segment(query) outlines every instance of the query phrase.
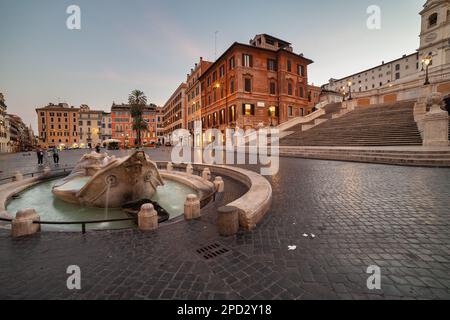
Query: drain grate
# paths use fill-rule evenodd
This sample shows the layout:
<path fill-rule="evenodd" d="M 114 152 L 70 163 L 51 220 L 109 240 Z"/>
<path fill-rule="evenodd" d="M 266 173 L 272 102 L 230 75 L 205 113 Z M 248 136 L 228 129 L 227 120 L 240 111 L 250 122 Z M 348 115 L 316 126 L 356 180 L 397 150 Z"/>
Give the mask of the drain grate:
<path fill-rule="evenodd" d="M 202 256 L 205 260 L 209 260 L 225 254 L 229 252 L 230 250 L 217 243 L 216 243 L 209 245 L 196 250 L 197 253 Z"/>

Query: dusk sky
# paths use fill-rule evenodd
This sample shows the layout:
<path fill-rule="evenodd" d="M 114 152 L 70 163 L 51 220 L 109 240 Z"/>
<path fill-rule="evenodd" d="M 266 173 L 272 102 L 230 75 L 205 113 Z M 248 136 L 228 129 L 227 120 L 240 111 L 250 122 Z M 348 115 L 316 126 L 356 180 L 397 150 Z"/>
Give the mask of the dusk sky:
<path fill-rule="evenodd" d="M 44 106 L 48 103 L 66 102 L 75 106 L 86 103 L 94 109 L 109 110 L 113 101 L 119 103 L 126 102 L 129 91 L 137 88 L 145 92 L 151 102 L 162 105 L 181 82 L 186 81 L 186 75 L 200 56 L 210 60 L 214 60 L 214 32 L 218 30 L 217 51 L 219 57 L 234 41 L 246 43 L 256 34 L 267 33 L 291 42 L 296 53 L 302 53 L 315 62 L 309 69 L 309 82 L 320 86 L 332 77 L 339 78 L 415 51 L 419 47 L 420 19 L 419 13 L 425 0 L 285 0 L 275 1 L 251 0 L 191 0 L 187 1 L 175 0 L 38 0 L 0 0 L 0 92 L 4 93 L 9 113 L 17 114 L 36 129 L 35 108 Z M 81 30 L 66 29 L 67 7 L 73 4 L 81 7 Z M 381 6 L 381 30 L 368 30 L 366 8 L 371 5 Z"/>

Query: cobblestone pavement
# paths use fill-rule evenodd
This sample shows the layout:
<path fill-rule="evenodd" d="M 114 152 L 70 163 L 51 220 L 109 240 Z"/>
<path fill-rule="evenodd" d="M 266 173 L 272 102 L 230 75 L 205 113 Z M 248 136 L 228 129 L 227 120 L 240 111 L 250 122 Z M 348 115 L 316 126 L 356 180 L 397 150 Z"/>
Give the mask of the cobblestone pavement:
<path fill-rule="evenodd" d="M 0 230 L 0 298 L 67 299 L 363 299 L 450 299 L 450 170 L 376 165 L 286 158 L 282 158 L 278 175 L 269 178 L 274 190 L 273 206 L 263 221 L 253 232 L 241 232 L 235 237 L 219 238 L 216 228 L 214 206 L 199 221 L 183 222 L 164 227 L 153 233 L 144 233 L 137 230 L 106 232 L 92 232 L 85 235 L 65 233 L 44 233 L 27 238 L 12 240 L 7 232 Z M 79 265 L 82 271 L 82 290 L 74 292 L 66 289 L 66 268 L 70 265 Z M 382 275 L 381 290 L 368 290 L 366 283 L 369 276 L 366 272 L 370 265 L 380 266 Z M 229 250 L 226 254 L 207 261 L 195 250 L 210 244 L 217 244 Z M 243 191 L 241 186 L 227 180 L 227 190 L 232 198 Z M 152 151 L 154 159 L 168 158 L 168 151 Z M 304 233 L 315 234 L 316 238 L 304 237 Z M 3 157 L 0 161 L 2 169 L 6 161 Z M 296 250 L 288 250 L 288 246 L 296 246 Z M 224 199 L 216 204 L 224 203 L 231 199 Z M 246 167 L 255 170 L 256 166 Z"/>

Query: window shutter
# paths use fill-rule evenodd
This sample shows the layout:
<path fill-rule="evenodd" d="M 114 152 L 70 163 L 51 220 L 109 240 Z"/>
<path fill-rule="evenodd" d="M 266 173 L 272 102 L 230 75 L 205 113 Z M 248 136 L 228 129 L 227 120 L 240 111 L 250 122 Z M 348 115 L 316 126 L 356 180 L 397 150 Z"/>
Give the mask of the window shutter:
<path fill-rule="evenodd" d="M 255 106 L 253 103 L 251 106 L 251 115 L 254 116 L 255 116 Z"/>
<path fill-rule="evenodd" d="M 245 104 L 242 104 L 242 113 L 245 117 Z"/>
<path fill-rule="evenodd" d="M 246 67 L 245 66 L 245 54 L 242 54 L 242 66 Z"/>
<path fill-rule="evenodd" d="M 275 107 L 275 117 L 279 117 L 279 107 L 277 107 L 279 106 Z"/>
<path fill-rule="evenodd" d="M 250 67 L 253 68 L 253 56 L 251 55 L 249 55 L 250 59 Z"/>

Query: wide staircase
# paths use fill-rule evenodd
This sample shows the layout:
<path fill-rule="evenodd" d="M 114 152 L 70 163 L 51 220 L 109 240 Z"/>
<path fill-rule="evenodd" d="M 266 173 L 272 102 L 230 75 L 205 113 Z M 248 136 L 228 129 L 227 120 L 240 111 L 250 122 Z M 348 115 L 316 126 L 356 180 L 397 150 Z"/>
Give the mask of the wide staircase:
<path fill-rule="evenodd" d="M 333 115 L 337 113 L 342 110 L 342 103 L 334 103 L 326 105 L 322 109 L 326 112 L 322 116 L 318 117 L 313 120 L 296 125 L 292 127 L 285 131 L 294 132 L 302 132 L 306 126 L 313 126 L 316 122 L 317 121 L 328 121 L 332 119 Z"/>
<path fill-rule="evenodd" d="M 294 127 L 289 130 L 295 132 L 290 135 L 281 139 L 280 146 L 318 146 L 339 147 L 344 146 L 348 147 L 369 146 L 418 146 L 422 145 L 422 139 L 414 119 L 413 111 L 414 101 L 400 102 L 389 105 L 382 105 L 367 107 L 360 107 L 353 111 L 339 118 L 331 119 L 307 131 L 301 131 L 301 125 Z M 330 108 L 340 108 L 339 104 L 327 106 Z M 327 113 L 324 117 L 331 117 L 332 111 Z"/>

